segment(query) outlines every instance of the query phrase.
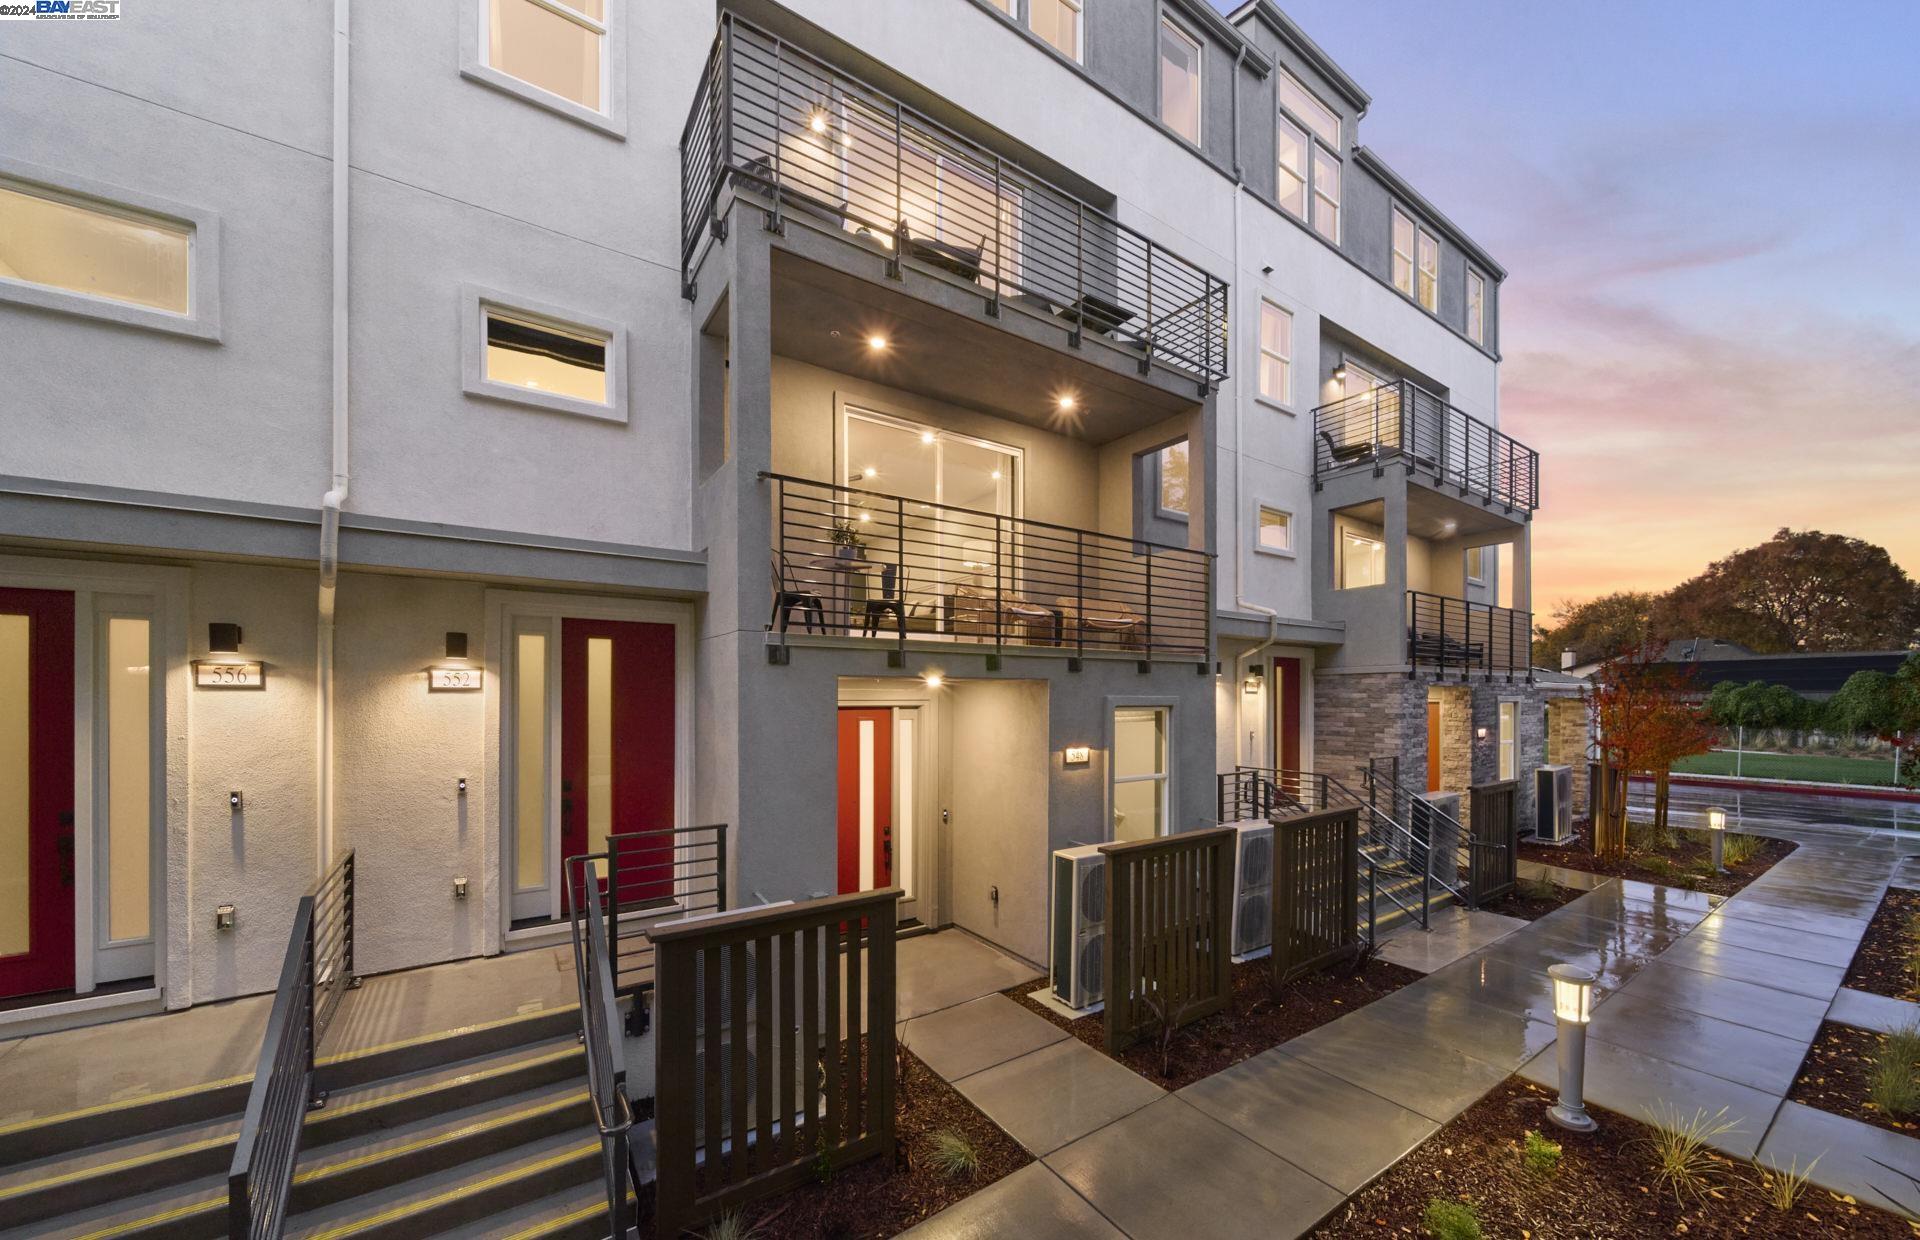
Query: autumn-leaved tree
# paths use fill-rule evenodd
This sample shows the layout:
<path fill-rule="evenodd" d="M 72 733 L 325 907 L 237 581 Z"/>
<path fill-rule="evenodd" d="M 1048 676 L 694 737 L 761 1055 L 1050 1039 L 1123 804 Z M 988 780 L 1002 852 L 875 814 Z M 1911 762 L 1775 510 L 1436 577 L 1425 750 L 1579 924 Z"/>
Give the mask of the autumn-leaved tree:
<path fill-rule="evenodd" d="M 1714 636 L 1737 642 L 1759 653 L 1905 649 L 1920 640 L 1920 586 L 1880 547 L 1856 538 L 1782 528 L 1766 543 L 1734 553 L 1663 596 L 1654 611 L 1652 633 L 1662 637 Z"/>
<path fill-rule="evenodd" d="M 1596 661 L 1618 651 L 1643 644 L 1650 637 L 1650 622 L 1660 596 L 1650 592 L 1620 591 L 1579 603 L 1563 602 L 1554 609 L 1552 625 L 1538 626 L 1534 644 L 1534 666 L 1546 668 L 1559 668 L 1562 652 L 1572 650 L 1579 662 Z"/>
<path fill-rule="evenodd" d="M 1587 700 L 1601 755 L 1602 774 L 1600 803 L 1593 806 L 1593 847 L 1597 856 L 1624 856 L 1627 846 L 1625 781 L 1632 773 L 1654 773 L 1664 803 L 1665 777 L 1674 760 L 1709 750 L 1714 734 L 1694 681 L 1694 668 L 1662 663 L 1662 646 L 1647 641 L 1604 663 L 1592 678 Z"/>

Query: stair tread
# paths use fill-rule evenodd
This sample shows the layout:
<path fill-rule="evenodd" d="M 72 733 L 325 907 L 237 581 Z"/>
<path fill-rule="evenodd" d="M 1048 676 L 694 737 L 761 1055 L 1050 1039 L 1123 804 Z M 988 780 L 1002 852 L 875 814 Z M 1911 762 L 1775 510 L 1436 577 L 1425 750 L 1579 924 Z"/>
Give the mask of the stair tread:
<path fill-rule="evenodd" d="M 597 1184 L 600 1161 L 598 1136 L 590 1124 L 577 1129 L 549 1135 L 341 1201 L 299 1213 L 289 1220 L 287 1236 L 316 1237 L 352 1234 L 356 1227 L 378 1218 L 403 1217 L 443 1197 L 462 1195 L 479 1187 L 481 1183 L 516 1174 L 534 1174 L 553 1161 L 578 1159 L 586 1164 L 584 1180 Z"/>
<path fill-rule="evenodd" d="M 143 1221 L 165 1215 L 203 1213 L 216 1220 L 208 1234 L 218 1234 L 225 1215 L 227 1193 L 226 1170 L 145 1193 L 102 1203 L 10 1230 L 0 1230 L 0 1240 L 78 1240 L 85 1237 L 109 1237 L 131 1231 Z"/>
<path fill-rule="evenodd" d="M 297 1180 L 332 1174 L 348 1166 L 395 1155 L 469 1129 L 507 1121 L 516 1116 L 575 1103 L 588 1107 L 585 1077 L 542 1086 L 413 1119 L 397 1125 L 314 1148 L 303 1148 L 296 1172 Z"/>
<path fill-rule="evenodd" d="M 437 1235 L 482 1238 L 486 1240 L 534 1240 L 565 1229 L 583 1214 L 597 1223 L 596 1235 L 605 1235 L 608 1229 L 606 1191 L 601 1178 L 597 1175 L 586 1182 L 493 1214 L 482 1227 L 468 1225 Z"/>
<path fill-rule="evenodd" d="M 575 1037 L 568 1036 L 549 1039 L 504 1050 L 467 1057 L 396 1075 L 365 1084 L 339 1088 L 330 1092 L 327 1108 L 321 1116 L 391 1101 L 418 1091 L 445 1087 L 484 1072 L 505 1071 L 541 1062 L 555 1055 L 583 1056 L 584 1052 Z"/>
<path fill-rule="evenodd" d="M 180 1125 L 85 1146 L 79 1149 L 61 1152 L 0 1168 L 0 1216 L 5 1213 L 5 1202 L 19 1193 L 54 1180 L 69 1181 L 121 1171 L 127 1163 L 149 1163 L 177 1157 L 190 1150 L 223 1145 L 230 1149 L 241 1122 L 237 1113 L 220 1119 Z"/>

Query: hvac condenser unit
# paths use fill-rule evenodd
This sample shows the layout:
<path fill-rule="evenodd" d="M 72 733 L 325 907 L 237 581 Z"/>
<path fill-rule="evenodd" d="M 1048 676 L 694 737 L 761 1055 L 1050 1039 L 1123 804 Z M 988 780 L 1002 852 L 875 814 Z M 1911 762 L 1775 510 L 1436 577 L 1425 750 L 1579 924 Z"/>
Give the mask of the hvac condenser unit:
<path fill-rule="evenodd" d="M 1052 993 L 1060 1002 L 1077 1011 L 1090 1008 L 1102 1001 L 1106 904 L 1106 860 L 1097 846 L 1080 846 L 1054 852 L 1051 876 L 1052 933 L 1050 955 Z"/>
<path fill-rule="evenodd" d="M 1569 765 L 1544 765 L 1536 770 L 1536 808 L 1535 837 L 1544 842 L 1558 844 L 1572 839 L 1573 770 Z"/>
<path fill-rule="evenodd" d="M 1247 956 L 1272 945 L 1272 886 L 1274 862 L 1274 829 L 1271 823 L 1243 822 L 1237 824 L 1232 943 L 1235 957 Z"/>

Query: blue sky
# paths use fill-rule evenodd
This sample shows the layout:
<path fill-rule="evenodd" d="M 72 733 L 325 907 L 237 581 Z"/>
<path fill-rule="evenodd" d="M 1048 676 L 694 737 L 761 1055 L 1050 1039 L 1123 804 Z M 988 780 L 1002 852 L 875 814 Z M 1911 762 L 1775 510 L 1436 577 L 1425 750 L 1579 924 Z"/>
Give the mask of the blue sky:
<path fill-rule="evenodd" d="M 1374 97 L 1360 135 L 1510 270 L 1503 292 L 1503 425 L 1542 451 L 1546 504 L 1535 525 L 1535 609 L 1624 588 L 1663 588 L 1784 525 L 1859 536 L 1885 545 L 1911 572 L 1920 573 L 1920 31 L 1920 0 L 1795 5 L 1772 0 L 1298 0 L 1281 6 Z"/>

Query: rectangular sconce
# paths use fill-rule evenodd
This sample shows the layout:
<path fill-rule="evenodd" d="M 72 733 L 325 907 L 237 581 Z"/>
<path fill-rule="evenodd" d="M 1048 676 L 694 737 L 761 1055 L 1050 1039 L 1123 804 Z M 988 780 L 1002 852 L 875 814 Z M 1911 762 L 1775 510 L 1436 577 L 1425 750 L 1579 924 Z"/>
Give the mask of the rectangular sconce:
<path fill-rule="evenodd" d="M 1090 746 L 1067 746 L 1064 751 L 1064 761 L 1067 766 L 1084 766 L 1090 763 Z"/>
<path fill-rule="evenodd" d="M 264 665 L 257 661 L 221 660 L 197 660 L 192 663 L 196 688 L 241 689 L 264 689 Z"/>
<path fill-rule="evenodd" d="M 237 653 L 240 649 L 242 634 L 241 626 L 235 623 L 215 622 L 209 624 L 208 649 L 210 653 L 227 654 Z"/>
<path fill-rule="evenodd" d="M 468 658 L 468 635 L 464 632 L 446 632 L 445 637 L 445 657 L 450 660 L 464 660 Z"/>

